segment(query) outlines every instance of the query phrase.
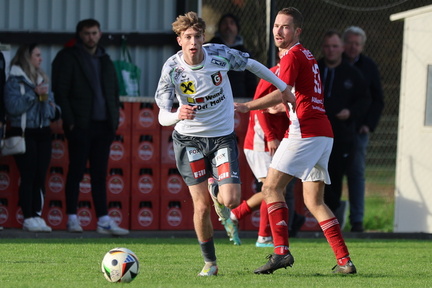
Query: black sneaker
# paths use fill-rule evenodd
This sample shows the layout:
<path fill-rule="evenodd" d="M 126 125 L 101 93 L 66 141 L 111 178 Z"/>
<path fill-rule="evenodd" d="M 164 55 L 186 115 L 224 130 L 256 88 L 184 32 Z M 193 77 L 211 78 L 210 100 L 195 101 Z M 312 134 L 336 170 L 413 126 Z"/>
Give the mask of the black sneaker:
<path fill-rule="evenodd" d="M 363 223 L 361 222 L 357 222 L 353 223 L 351 228 L 351 232 L 364 232 L 364 230 Z"/>
<path fill-rule="evenodd" d="M 271 254 L 267 256 L 268 262 L 254 271 L 255 274 L 271 274 L 276 270 L 281 268 L 292 267 L 294 260 L 293 256 L 288 252 L 289 253 L 285 255 Z"/>
<path fill-rule="evenodd" d="M 356 268 L 350 259 L 345 265 L 337 265 L 332 268 L 334 274 L 355 274 L 357 273 Z"/>

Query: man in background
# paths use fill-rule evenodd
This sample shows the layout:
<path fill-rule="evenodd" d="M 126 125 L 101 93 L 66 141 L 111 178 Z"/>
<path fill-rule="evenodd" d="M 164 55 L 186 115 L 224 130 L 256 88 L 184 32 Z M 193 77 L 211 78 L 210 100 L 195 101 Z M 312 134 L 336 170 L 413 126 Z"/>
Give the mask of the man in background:
<path fill-rule="evenodd" d="M 229 47 L 237 50 L 251 54 L 246 48 L 244 44 L 243 37 L 239 34 L 240 28 L 240 21 L 234 14 L 228 13 L 220 18 L 218 25 L 218 30 L 213 38 L 208 43 L 213 43 L 224 44 Z M 229 71 L 228 75 L 233 93 L 235 98 L 253 98 L 257 84 L 257 79 L 255 75 L 249 71 Z"/>
<path fill-rule="evenodd" d="M 88 160 L 90 171 L 92 197 L 97 218 L 97 232 L 103 234 L 122 235 L 129 234 L 128 230 L 119 227 L 115 221 L 108 215 L 106 185 L 106 181 L 110 147 L 119 123 L 119 90 L 115 68 L 109 56 L 98 43 L 102 35 L 99 22 L 93 19 L 87 19 L 79 22 L 76 28 L 76 42 L 73 46 L 62 49 L 55 58 L 52 65 L 52 82 L 54 95 L 57 103 L 62 108 L 63 127 L 68 144 L 69 164 L 65 190 L 66 194 L 66 212 L 68 216 L 67 228 L 69 232 L 82 232 L 83 230 L 77 218 L 77 208 L 79 193 L 79 184 L 83 177 Z"/>
<path fill-rule="evenodd" d="M 384 108 L 384 99 L 380 74 L 377 65 L 373 60 L 362 53 L 366 42 L 366 33 L 360 27 L 352 26 L 346 29 L 343 34 L 344 47 L 344 59 L 349 63 L 359 69 L 362 73 L 366 81 L 366 86 L 371 97 L 371 101 L 365 115 L 357 124 L 357 132 L 356 147 L 354 156 L 348 167 L 348 184 L 350 208 L 350 220 L 352 232 L 363 232 L 364 228 L 363 224 L 365 203 L 365 170 L 367 149 L 370 133 L 375 131 Z"/>

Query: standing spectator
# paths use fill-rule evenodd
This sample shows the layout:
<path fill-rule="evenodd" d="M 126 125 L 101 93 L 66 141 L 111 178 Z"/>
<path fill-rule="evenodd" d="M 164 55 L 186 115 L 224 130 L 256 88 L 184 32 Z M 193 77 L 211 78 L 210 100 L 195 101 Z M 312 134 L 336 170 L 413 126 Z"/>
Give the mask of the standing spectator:
<path fill-rule="evenodd" d="M 76 42 L 73 46 L 62 49 L 55 58 L 52 65 L 54 95 L 63 112 L 63 127 L 68 144 L 69 164 L 66 186 L 66 206 L 68 217 L 67 229 L 71 232 L 83 232 L 77 217 L 77 208 L 79 193 L 79 184 L 83 177 L 86 168 L 87 160 L 89 162 L 92 196 L 97 218 L 97 232 L 104 234 L 121 235 L 129 234 L 128 230 L 119 227 L 115 221 L 108 215 L 107 202 L 106 181 L 110 147 L 119 123 L 119 91 L 115 68 L 109 56 L 105 51 L 103 47 L 98 44 L 101 37 L 100 23 L 93 19 L 87 19 L 79 22 L 76 28 Z"/>
<path fill-rule="evenodd" d="M 364 117 L 357 124 L 357 137 L 355 154 L 348 168 L 348 184 L 350 208 L 350 220 L 352 232 L 364 232 L 363 222 L 365 205 L 365 174 L 366 156 L 369 139 L 369 134 L 376 129 L 384 107 L 384 99 L 380 74 L 377 65 L 373 60 L 362 53 L 366 42 L 366 33 L 360 27 L 352 26 L 346 29 L 343 34 L 344 47 L 344 59 L 359 69 L 362 73 L 366 81 L 366 85 L 371 98 L 371 102 Z"/>
<path fill-rule="evenodd" d="M 324 204 L 324 184 L 331 184 L 327 167 L 333 143 L 333 135 L 331 125 L 326 115 L 318 65 L 312 53 L 301 45 L 299 41 L 303 23 L 303 16 L 297 9 L 290 7 L 281 10 L 277 13 L 273 28 L 275 44 L 280 50 L 288 50 L 280 59 L 280 77 L 288 86 L 290 92 L 293 87 L 296 92 L 280 96 L 279 92 L 275 91 L 264 97 L 245 103 L 235 103 L 237 111 L 246 112 L 272 106 L 282 102 L 289 113 L 290 125 L 273 158 L 262 190 L 267 204 L 270 224 L 274 243 L 274 253 L 268 257 L 268 262 L 253 272 L 257 274 L 269 274 L 280 268 L 285 268 L 293 265 L 294 259 L 290 252 L 288 232 L 288 208 L 283 195 L 287 185 L 295 176 L 303 181 L 303 196 L 305 204 L 308 209 L 317 220 L 325 236 L 333 251 L 337 261 L 333 273 L 351 274 L 356 272 L 356 268 L 352 262 L 337 219 L 329 208 Z"/>
<path fill-rule="evenodd" d="M 50 121 L 59 117 L 60 109 L 55 105 L 53 97 L 48 88 L 45 84 L 49 82 L 49 78 L 40 67 L 42 60 L 41 52 L 36 44 L 20 46 L 12 60 L 9 76 L 5 86 L 4 101 L 7 117 L 11 127 L 9 131 L 10 135 L 22 135 L 21 120 L 25 112 L 25 137 L 26 153 L 13 155 L 20 174 L 19 197 L 19 203 L 24 217 L 23 230 L 34 232 L 51 232 L 52 230 L 41 217 L 44 201 L 46 175 L 51 158 L 51 134 Z"/>
<path fill-rule="evenodd" d="M 246 53 L 251 54 L 246 48 L 244 44 L 243 37 L 239 34 L 240 30 L 240 22 L 237 16 L 228 12 L 221 17 L 218 23 L 218 29 L 213 38 L 208 43 L 213 43 L 224 44 L 229 47 Z M 228 75 L 233 93 L 235 98 L 253 98 L 257 84 L 257 78 L 253 73 L 247 70 L 243 71 L 236 71 L 230 70 Z"/>
<path fill-rule="evenodd" d="M 356 123 L 364 116 L 365 112 L 369 105 L 370 99 L 364 78 L 359 70 L 342 60 L 342 56 L 344 49 L 343 41 L 339 32 L 331 30 L 326 32 L 323 38 L 322 47 L 323 58 L 318 61 L 324 94 L 324 104 L 326 112 L 332 126 L 334 137 L 334 141 L 332 151 L 330 156 L 328 169 L 331 180 L 331 184 L 325 186 L 324 198 L 326 203 L 336 216 L 342 227 L 345 220 L 344 207 L 341 207 L 341 201 L 343 182 L 343 178 L 347 173 L 348 163 L 353 156 L 356 136 Z"/>
<path fill-rule="evenodd" d="M 161 125 L 166 126 L 175 125 L 172 136 L 177 167 L 189 189 L 192 198 L 194 210 L 194 226 L 201 249 L 205 264 L 198 276 L 215 276 L 218 272 L 213 235 L 213 229 L 210 216 L 212 199 L 214 203 L 216 211 L 222 221 L 229 221 L 229 208 L 234 208 L 240 203 L 241 195 L 237 143 L 234 131 L 234 103 L 227 73 L 230 69 L 241 71 L 247 69 L 270 82 L 286 94 L 286 84 L 278 78 L 262 64 L 250 58 L 248 54 L 228 47 L 222 44 L 204 44 L 206 23 L 194 12 L 189 12 L 184 15 L 178 16 L 172 27 L 177 36 L 177 40 L 181 50 L 167 60 L 163 66 L 155 97 L 156 102 L 160 110 L 158 118 Z M 179 103 L 178 111 L 172 111 L 175 97 Z"/>

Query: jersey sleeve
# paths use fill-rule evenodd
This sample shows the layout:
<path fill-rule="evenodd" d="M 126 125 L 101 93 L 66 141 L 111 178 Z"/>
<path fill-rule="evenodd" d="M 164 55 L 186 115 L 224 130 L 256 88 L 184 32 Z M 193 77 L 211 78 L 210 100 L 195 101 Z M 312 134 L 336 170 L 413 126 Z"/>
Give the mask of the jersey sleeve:
<path fill-rule="evenodd" d="M 245 71 L 247 63 L 250 56 L 247 52 L 243 52 L 239 50 L 230 48 L 227 45 L 210 43 L 204 45 L 205 49 L 206 49 L 208 54 L 212 56 L 218 56 L 223 58 L 228 61 L 230 66 L 230 70 L 239 71 Z"/>
<path fill-rule="evenodd" d="M 156 91 L 155 96 L 155 101 L 160 110 L 159 115 L 159 121 L 161 125 L 167 126 L 172 125 L 178 122 L 178 116 L 177 111 L 172 112 L 172 109 L 175 97 L 175 87 L 171 79 L 172 75 L 175 74 L 175 59 L 176 58 L 172 57 L 165 62 L 161 74 Z"/>

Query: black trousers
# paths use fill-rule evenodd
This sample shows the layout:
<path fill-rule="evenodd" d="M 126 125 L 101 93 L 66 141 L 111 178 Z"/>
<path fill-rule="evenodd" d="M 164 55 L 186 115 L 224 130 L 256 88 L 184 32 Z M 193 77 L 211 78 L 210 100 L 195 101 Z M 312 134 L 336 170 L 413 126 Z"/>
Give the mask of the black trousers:
<path fill-rule="evenodd" d="M 107 121 L 92 121 L 89 129 L 74 128 L 71 132 L 65 129 L 65 135 L 68 142 L 69 164 L 65 190 L 66 196 L 66 214 L 76 214 L 77 210 L 79 194 L 79 185 L 83 177 L 86 170 L 87 162 L 89 163 L 89 172 L 91 180 L 91 190 L 96 216 L 99 217 L 107 215 L 108 211 L 107 207 L 106 184 L 109 155 L 110 151 L 110 147 L 114 139 L 115 133 L 108 125 Z"/>
<path fill-rule="evenodd" d="M 44 127 L 42 128 L 27 128 L 25 131 L 26 153 L 14 156 L 15 161 L 20 174 L 19 199 L 19 204 L 22 210 L 24 218 L 36 217 L 41 215 L 44 203 L 45 187 L 46 176 L 51 158 L 51 131 L 50 127 Z"/>
<path fill-rule="evenodd" d="M 343 180 L 344 175 L 346 175 L 349 161 L 351 161 L 354 145 L 354 143 L 352 142 L 335 141 L 333 146 L 328 165 L 328 169 L 331 180 L 331 184 L 325 186 L 324 200 L 328 207 L 334 212 L 339 208 L 341 196 L 342 196 Z"/>

